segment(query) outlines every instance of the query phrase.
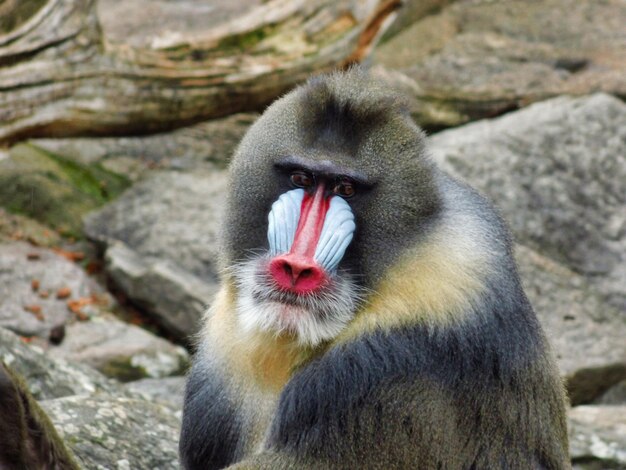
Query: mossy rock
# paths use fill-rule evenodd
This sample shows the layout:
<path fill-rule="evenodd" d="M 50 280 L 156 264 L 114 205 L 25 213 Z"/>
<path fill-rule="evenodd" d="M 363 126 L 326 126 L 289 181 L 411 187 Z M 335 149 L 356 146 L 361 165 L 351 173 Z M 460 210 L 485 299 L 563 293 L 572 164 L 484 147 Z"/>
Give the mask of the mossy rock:
<path fill-rule="evenodd" d="M 118 380 L 122 382 L 129 382 L 147 378 L 159 378 L 160 376 L 175 375 L 181 375 L 185 373 L 189 365 L 187 357 L 170 358 L 177 367 L 171 370 L 167 370 L 167 374 L 161 374 L 171 365 L 167 363 L 164 370 L 158 370 L 159 364 L 163 359 L 164 355 L 159 355 L 158 353 L 153 355 L 149 354 L 138 354 L 134 356 L 122 356 L 111 358 L 96 367 L 100 372 L 107 376 Z"/>
<path fill-rule="evenodd" d="M 113 358 L 99 368 L 101 372 L 108 377 L 114 378 L 123 382 L 129 382 L 149 377 L 148 372 L 143 367 L 132 364 L 131 358 L 127 357 Z"/>
<path fill-rule="evenodd" d="M 30 144 L 20 144 L 10 149 L 8 158 L 0 161 L 0 205 L 10 212 L 31 217 L 57 230 L 62 234 L 81 238 L 82 215 L 104 204 L 122 192 L 129 184 L 129 180 L 123 176 L 111 172 L 96 164 L 86 165 L 44 150 Z"/>

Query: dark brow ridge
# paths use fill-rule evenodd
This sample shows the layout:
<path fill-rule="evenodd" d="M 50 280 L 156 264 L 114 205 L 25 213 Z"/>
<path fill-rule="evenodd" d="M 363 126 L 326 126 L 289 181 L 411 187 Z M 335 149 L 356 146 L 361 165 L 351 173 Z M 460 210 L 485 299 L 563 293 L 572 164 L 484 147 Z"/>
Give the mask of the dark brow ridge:
<path fill-rule="evenodd" d="M 313 161 L 295 156 L 288 156 L 276 162 L 274 166 L 278 169 L 285 172 L 297 170 L 303 170 L 316 175 L 321 175 L 329 177 L 335 177 L 339 176 L 348 178 L 360 185 L 367 187 L 373 186 L 374 181 L 362 172 L 357 171 L 343 167 L 338 166 L 329 161 Z"/>

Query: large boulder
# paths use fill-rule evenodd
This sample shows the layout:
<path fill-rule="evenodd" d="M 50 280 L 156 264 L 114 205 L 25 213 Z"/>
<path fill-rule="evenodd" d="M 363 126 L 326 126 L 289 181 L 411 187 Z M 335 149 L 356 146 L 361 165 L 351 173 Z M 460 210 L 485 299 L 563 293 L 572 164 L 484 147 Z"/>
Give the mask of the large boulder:
<path fill-rule="evenodd" d="M 107 248 L 105 257 L 107 274 L 131 301 L 153 317 L 162 327 L 179 340 L 185 340 L 199 329 L 201 317 L 217 292 L 217 284 L 213 281 L 208 282 L 186 270 L 170 260 L 148 259 L 142 257 L 122 242 L 114 242 Z"/>
<path fill-rule="evenodd" d="M 83 214 L 102 205 L 116 196 L 129 185 L 126 178 L 106 170 L 97 164 L 84 164 L 29 144 L 20 144 L 11 148 L 7 153 L 5 158 L 0 158 L 0 205 L 10 212 L 29 216 L 65 234 L 78 237 L 82 235 L 81 218 Z"/>
<path fill-rule="evenodd" d="M 163 400 L 157 404 L 147 393 L 139 393 L 112 380 L 86 365 L 52 357 L 41 349 L 25 343 L 16 335 L 0 327 L 0 361 L 22 376 L 30 392 L 47 414 L 56 430 L 84 468 L 93 469 L 157 468 L 170 469 L 179 469 L 177 450 L 181 411 L 179 402 Z"/>
<path fill-rule="evenodd" d="M 574 405 L 591 402 L 598 399 L 617 383 L 626 378 L 626 319 L 623 313 L 606 303 L 603 296 L 582 276 L 549 258 L 519 244 L 516 248 L 516 256 L 525 291 L 533 305 L 555 351 L 560 370 L 566 381 L 570 402 Z"/>
<path fill-rule="evenodd" d="M 91 469 L 179 469 L 178 454 L 178 440 L 180 429 L 180 417 L 175 411 L 165 405 L 142 399 L 101 393 L 93 396 L 74 396 L 44 401 L 39 404 L 49 416 L 59 434 L 84 468 Z"/>
<path fill-rule="evenodd" d="M 481 121 L 434 135 L 430 139 L 433 157 L 447 171 L 465 180 L 491 198 L 504 214 L 518 240 L 561 262 L 573 270 L 585 276 L 592 285 L 605 295 L 608 301 L 622 312 L 626 311 L 626 215 L 626 192 L 623 185 L 626 180 L 626 104 L 610 95 L 598 94 L 579 98 L 562 97 L 535 104 L 525 109 L 496 119 Z"/>
<path fill-rule="evenodd" d="M 119 240 L 146 260 L 169 260 L 208 282 L 215 282 L 217 278 L 217 269 L 219 223 L 227 189 L 227 178 L 224 172 L 198 172 L 191 174 L 175 172 L 163 172 L 152 175 L 134 186 L 114 202 L 87 216 L 85 220 L 85 231 L 88 237 L 106 245 Z"/>
<path fill-rule="evenodd" d="M 411 96 L 411 110 L 420 124 L 435 128 L 458 125 L 475 119 L 494 116 L 551 97 L 564 94 L 588 94 L 598 90 L 626 97 L 626 57 L 625 38 L 626 11 L 621 0 L 550 0 L 526 2 L 463 0 L 442 9 L 439 13 L 423 18 L 375 50 L 375 61 L 380 64 L 379 73 Z"/>
<path fill-rule="evenodd" d="M 210 173 L 199 171 L 192 174 L 169 172 L 158 173 L 137 184 L 116 201 L 86 218 L 85 231 L 89 237 L 108 247 L 105 256 L 109 274 L 131 299 L 155 315 L 164 326 L 177 336 L 185 336 L 196 332 L 200 318 L 216 291 L 218 279 L 218 246 L 219 222 L 227 188 L 226 174 L 222 171 Z"/>

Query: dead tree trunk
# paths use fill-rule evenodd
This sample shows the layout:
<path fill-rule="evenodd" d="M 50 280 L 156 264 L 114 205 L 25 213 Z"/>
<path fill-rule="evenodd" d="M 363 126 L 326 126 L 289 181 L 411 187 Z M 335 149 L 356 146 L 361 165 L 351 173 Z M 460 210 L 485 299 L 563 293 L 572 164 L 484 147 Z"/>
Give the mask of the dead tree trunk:
<path fill-rule="evenodd" d="M 213 117 L 259 108 L 315 71 L 343 67 L 364 57 L 391 20 L 401 0 L 272 0 L 259 4 L 242 15 L 199 33 L 169 32 L 148 45 L 139 46 L 110 41 L 104 33 L 96 15 L 94 0 L 7 0 L 0 8 L 3 19 L 0 23 L 0 143 L 8 143 L 28 137 L 41 136 L 111 135 L 147 133 L 176 127 Z M 148 17 L 137 21 L 151 21 Z"/>

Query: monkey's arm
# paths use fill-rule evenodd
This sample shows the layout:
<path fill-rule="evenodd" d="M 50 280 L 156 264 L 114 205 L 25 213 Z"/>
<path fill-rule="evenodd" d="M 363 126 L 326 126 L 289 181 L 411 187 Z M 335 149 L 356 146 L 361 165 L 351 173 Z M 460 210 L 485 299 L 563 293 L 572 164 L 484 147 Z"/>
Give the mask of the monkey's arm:
<path fill-rule="evenodd" d="M 31 395 L 25 382 L 19 375 L 0 362 L 0 437 L 0 468 L 22 469 L 41 468 L 48 468 L 62 470 L 76 470 L 80 468 L 58 434 L 47 416 Z"/>
<path fill-rule="evenodd" d="M 488 468 L 494 462 L 501 462 L 505 469 L 564 469 L 569 467 L 565 426 L 556 410 L 562 406 L 560 384 L 546 376 L 547 367 L 538 351 L 515 352 L 508 358 L 494 356 L 488 361 L 483 360 L 484 348 L 495 348 L 486 337 L 481 343 L 463 341 L 463 337 L 476 337 L 467 325 L 462 331 L 447 330 L 436 335 L 420 329 L 407 329 L 385 334 L 374 334 L 333 349 L 298 372 L 284 389 L 263 452 L 245 457 L 233 469 L 337 468 L 437 468 L 439 462 L 446 462 L 446 468 Z M 511 403 L 523 404 L 512 413 Z"/>

